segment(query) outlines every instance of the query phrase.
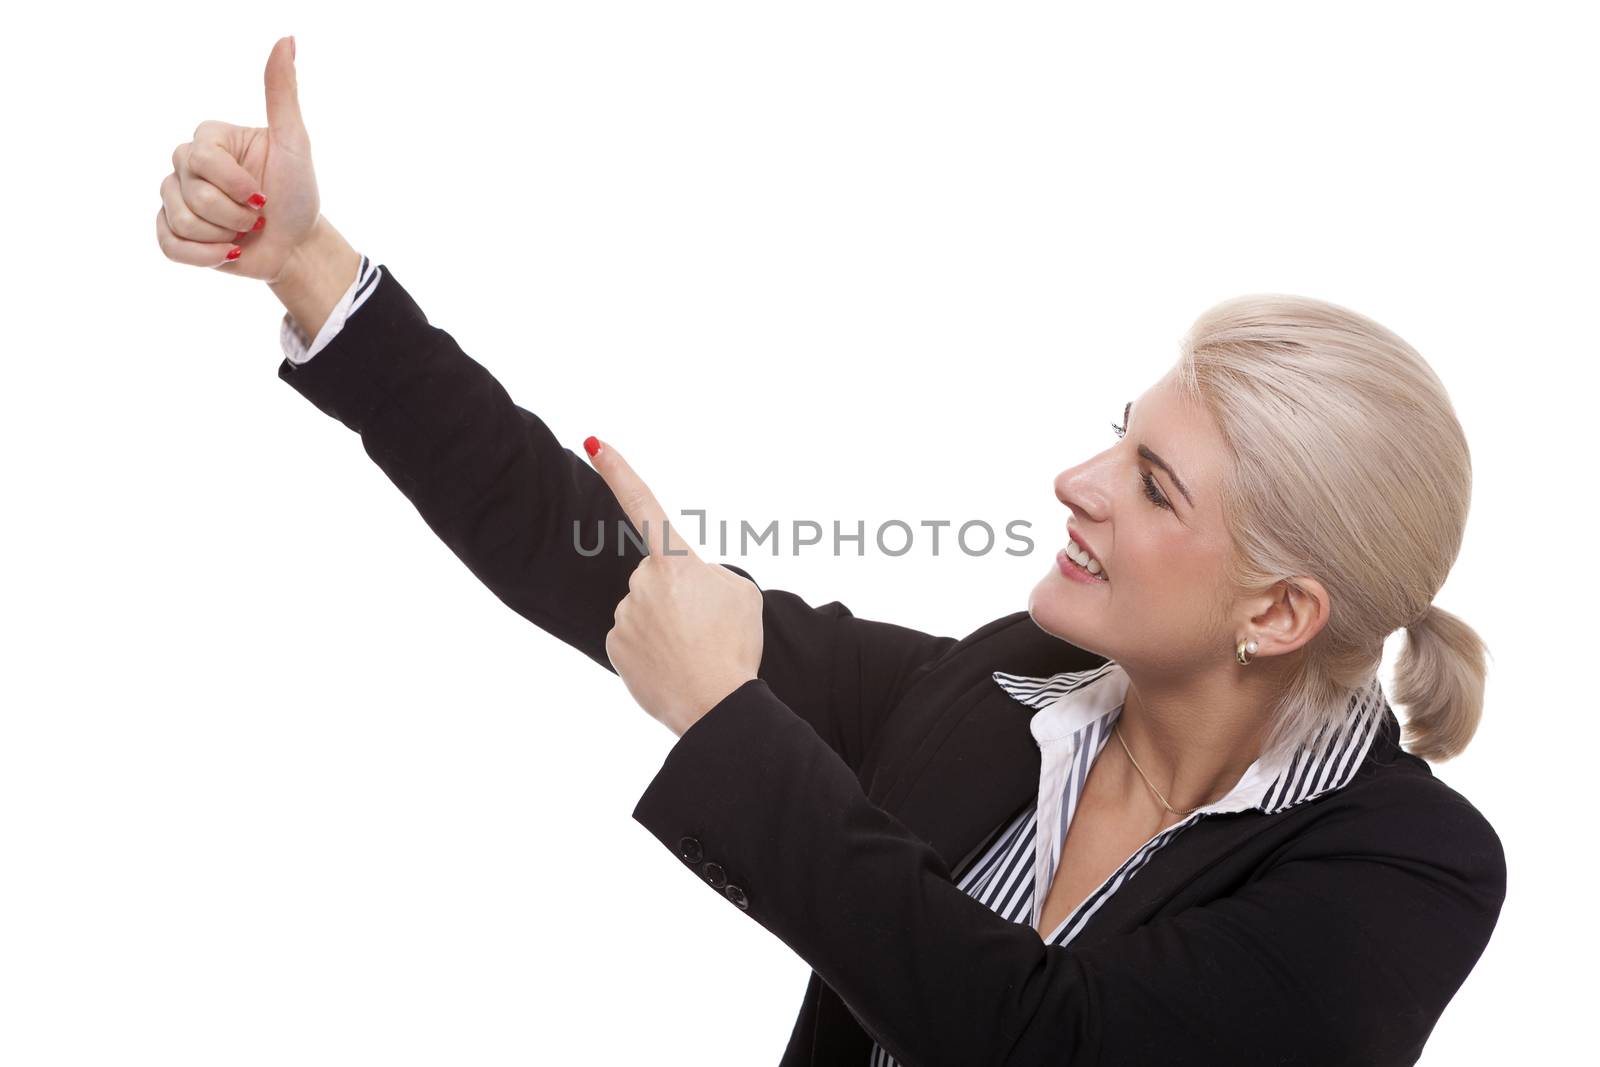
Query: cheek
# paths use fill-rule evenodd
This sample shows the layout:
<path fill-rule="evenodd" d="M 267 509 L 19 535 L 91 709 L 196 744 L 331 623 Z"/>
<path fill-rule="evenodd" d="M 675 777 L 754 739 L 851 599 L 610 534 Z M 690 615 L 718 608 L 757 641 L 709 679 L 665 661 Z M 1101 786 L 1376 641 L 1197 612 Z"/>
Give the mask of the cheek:
<path fill-rule="evenodd" d="M 1107 591 L 1120 617 L 1132 621 L 1139 629 L 1152 633 L 1190 633 L 1212 628 L 1217 609 L 1216 562 L 1207 555 L 1197 554 L 1192 545 L 1175 538 L 1159 538 L 1137 544 L 1122 543 Z"/>
<path fill-rule="evenodd" d="M 1168 633 L 1179 631 L 1196 641 L 1209 642 L 1228 626 L 1228 602 L 1223 585 L 1222 562 L 1211 552 L 1196 552 L 1192 545 L 1170 545 L 1163 553 L 1142 562 L 1135 575 L 1137 580 L 1129 583 L 1122 591 L 1130 613 L 1147 620 L 1153 630 Z"/>

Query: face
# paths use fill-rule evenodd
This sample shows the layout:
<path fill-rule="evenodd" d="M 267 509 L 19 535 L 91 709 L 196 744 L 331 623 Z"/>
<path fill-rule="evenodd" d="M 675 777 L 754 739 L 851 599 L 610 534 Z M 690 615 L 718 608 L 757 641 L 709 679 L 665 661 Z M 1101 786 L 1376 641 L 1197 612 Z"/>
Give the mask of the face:
<path fill-rule="evenodd" d="M 1070 643 L 1149 672 L 1178 672 L 1226 653 L 1240 622 L 1230 618 L 1231 600 L 1224 584 L 1224 565 L 1230 549 L 1217 494 L 1228 450 L 1205 410 L 1182 403 L 1169 374 L 1133 401 L 1120 437 L 1108 428 L 1112 443 L 1104 451 L 1057 475 L 1055 495 L 1068 510 L 1069 532 L 1100 561 L 1105 580 L 1086 578 L 1061 552 L 1031 594 L 1027 610 L 1038 626 Z"/>

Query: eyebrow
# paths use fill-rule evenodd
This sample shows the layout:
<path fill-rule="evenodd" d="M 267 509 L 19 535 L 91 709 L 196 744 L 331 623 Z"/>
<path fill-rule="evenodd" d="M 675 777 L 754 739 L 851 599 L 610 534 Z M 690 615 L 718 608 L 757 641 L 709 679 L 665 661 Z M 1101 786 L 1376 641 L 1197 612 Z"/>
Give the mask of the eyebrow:
<path fill-rule="evenodd" d="M 1145 445 L 1141 443 L 1137 449 L 1138 455 L 1164 471 L 1177 486 L 1191 507 L 1194 507 L 1194 501 L 1187 488 L 1174 469 L 1164 460 Z M 1125 409 L 1123 425 L 1127 427 L 1131 420 L 1131 413 L 1134 402 L 1128 401 Z"/>

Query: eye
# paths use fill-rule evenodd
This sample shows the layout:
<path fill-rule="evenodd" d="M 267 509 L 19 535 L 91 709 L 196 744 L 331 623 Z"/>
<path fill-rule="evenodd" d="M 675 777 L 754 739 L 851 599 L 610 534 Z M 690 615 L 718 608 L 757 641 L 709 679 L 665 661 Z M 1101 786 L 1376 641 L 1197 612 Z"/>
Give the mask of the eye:
<path fill-rule="evenodd" d="M 1147 473 L 1141 473 L 1141 481 L 1146 497 L 1158 506 L 1172 511 L 1172 505 L 1160 491 L 1151 475 Z M 1124 426 L 1113 423 L 1112 427 L 1118 438 L 1123 437 L 1126 431 Z"/>
<path fill-rule="evenodd" d="M 1158 506 L 1171 510 L 1171 504 L 1161 493 L 1154 481 L 1153 476 L 1147 473 L 1142 473 L 1141 479 L 1145 489 L 1146 496 Z"/>

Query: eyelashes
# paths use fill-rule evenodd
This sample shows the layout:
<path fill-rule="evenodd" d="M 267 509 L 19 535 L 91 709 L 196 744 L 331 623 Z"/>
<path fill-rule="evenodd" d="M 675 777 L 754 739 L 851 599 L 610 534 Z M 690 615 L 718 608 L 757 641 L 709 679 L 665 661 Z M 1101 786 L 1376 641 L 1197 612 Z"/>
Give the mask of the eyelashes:
<path fill-rule="evenodd" d="M 1141 478 L 1144 487 L 1146 496 L 1158 506 L 1171 510 L 1171 505 L 1161 493 L 1154 483 L 1153 476 L 1147 473 L 1142 473 Z"/>
<path fill-rule="evenodd" d="M 1160 491 L 1151 474 L 1141 472 L 1141 481 L 1145 495 L 1154 505 L 1173 511 L 1172 505 Z M 1125 435 L 1126 427 L 1112 422 L 1112 428 L 1119 439 Z"/>

